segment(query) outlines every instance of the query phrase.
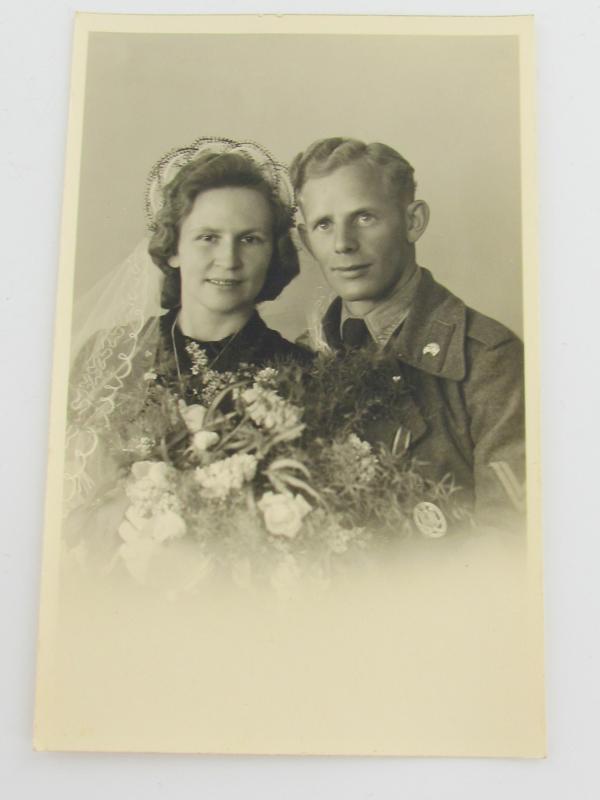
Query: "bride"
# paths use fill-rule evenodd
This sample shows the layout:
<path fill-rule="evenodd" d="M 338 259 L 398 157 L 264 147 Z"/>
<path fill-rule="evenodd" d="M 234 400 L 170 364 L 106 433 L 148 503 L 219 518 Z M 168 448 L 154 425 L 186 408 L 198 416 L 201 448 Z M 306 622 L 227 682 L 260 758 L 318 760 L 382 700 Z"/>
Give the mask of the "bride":
<path fill-rule="evenodd" d="M 255 307 L 263 301 L 275 299 L 299 271 L 298 256 L 290 235 L 293 222 L 293 194 L 285 169 L 254 143 L 202 138 L 189 147 L 170 152 L 155 165 L 148 179 L 146 206 L 151 234 L 124 263 L 77 306 L 73 338 L 74 357 L 70 380 L 65 501 L 76 540 L 86 539 L 90 507 L 95 509 L 96 523 L 116 529 L 125 504 L 114 461 L 105 451 L 102 439 L 110 430 L 122 398 L 137 393 L 143 405 L 143 385 L 149 376 L 172 387 L 182 401 L 191 401 L 188 378 L 202 368 L 224 373 L 242 367 L 262 368 L 275 360 L 284 359 L 307 363 L 310 354 L 267 327 Z"/>

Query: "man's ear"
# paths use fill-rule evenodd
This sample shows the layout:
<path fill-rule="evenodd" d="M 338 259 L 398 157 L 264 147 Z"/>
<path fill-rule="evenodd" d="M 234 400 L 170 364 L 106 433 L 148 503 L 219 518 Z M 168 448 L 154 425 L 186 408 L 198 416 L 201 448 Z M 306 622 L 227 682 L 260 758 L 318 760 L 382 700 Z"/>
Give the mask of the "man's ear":
<path fill-rule="evenodd" d="M 310 243 L 306 226 L 304 223 L 299 223 L 297 226 L 298 233 L 300 238 L 303 245 L 307 250 L 314 259 L 314 255 Z"/>
<path fill-rule="evenodd" d="M 426 202 L 422 200 L 416 200 L 408 205 L 405 212 L 406 224 L 406 233 L 408 242 L 413 244 L 419 239 L 426 229 L 429 221 L 430 213 L 429 208 Z"/>
<path fill-rule="evenodd" d="M 180 268 L 180 264 L 179 259 L 177 254 L 174 255 L 168 258 L 167 262 L 170 267 L 176 269 Z"/>

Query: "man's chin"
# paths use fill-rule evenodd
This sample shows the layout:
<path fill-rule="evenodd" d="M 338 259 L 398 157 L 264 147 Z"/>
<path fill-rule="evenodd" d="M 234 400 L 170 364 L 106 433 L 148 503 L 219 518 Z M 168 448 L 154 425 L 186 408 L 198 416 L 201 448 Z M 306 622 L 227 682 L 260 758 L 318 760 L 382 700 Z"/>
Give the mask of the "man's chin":
<path fill-rule="evenodd" d="M 357 281 L 357 285 L 347 286 L 349 285 L 336 286 L 332 287 L 343 301 L 350 302 L 370 301 L 376 298 L 377 294 L 369 285 L 358 285 Z"/>

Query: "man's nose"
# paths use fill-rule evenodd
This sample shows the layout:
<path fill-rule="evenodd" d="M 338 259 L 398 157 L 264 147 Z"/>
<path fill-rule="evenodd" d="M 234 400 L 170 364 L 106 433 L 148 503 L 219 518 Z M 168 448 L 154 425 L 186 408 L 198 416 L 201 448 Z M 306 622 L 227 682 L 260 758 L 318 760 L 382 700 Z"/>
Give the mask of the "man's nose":
<path fill-rule="evenodd" d="M 217 255 L 217 263 L 221 268 L 231 270 L 238 269 L 241 265 L 240 250 L 240 246 L 236 239 L 223 237 L 219 244 L 219 247 Z"/>
<path fill-rule="evenodd" d="M 345 253 L 354 251 L 357 247 L 357 242 L 350 224 L 336 225 L 334 245 L 336 253 Z"/>

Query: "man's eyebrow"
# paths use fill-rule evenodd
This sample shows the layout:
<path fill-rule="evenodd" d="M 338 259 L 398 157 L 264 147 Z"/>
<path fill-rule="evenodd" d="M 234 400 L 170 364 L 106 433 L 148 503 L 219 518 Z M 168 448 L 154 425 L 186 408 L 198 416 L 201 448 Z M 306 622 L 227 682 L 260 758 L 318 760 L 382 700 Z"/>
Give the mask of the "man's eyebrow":
<path fill-rule="evenodd" d="M 360 208 L 353 212 L 352 216 L 356 216 L 367 213 L 372 214 L 376 214 L 378 209 L 374 206 L 366 206 Z"/>

